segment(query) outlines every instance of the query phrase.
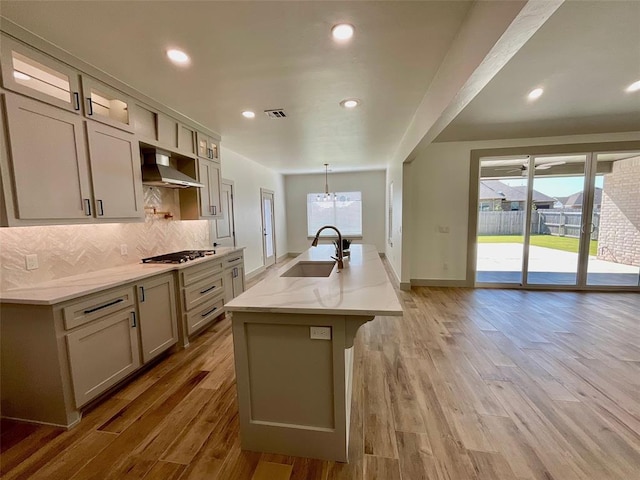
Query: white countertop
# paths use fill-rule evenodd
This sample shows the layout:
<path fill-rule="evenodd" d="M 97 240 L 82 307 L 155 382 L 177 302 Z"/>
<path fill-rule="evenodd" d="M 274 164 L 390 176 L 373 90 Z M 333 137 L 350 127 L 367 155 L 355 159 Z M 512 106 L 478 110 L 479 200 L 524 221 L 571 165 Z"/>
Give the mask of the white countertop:
<path fill-rule="evenodd" d="M 241 312 L 260 312 L 285 313 L 402 316 L 402 308 L 388 277 L 378 253 L 373 245 L 350 245 L 351 256 L 344 259 L 345 268 L 339 272 L 336 267 L 328 277 L 284 277 L 280 276 L 299 261 L 307 261 L 330 260 L 335 251 L 334 245 L 322 245 L 311 248 L 278 270 L 276 275 L 270 276 L 225 305 L 225 310 Z"/>
<path fill-rule="evenodd" d="M 210 255 L 180 264 L 152 264 L 136 263 L 62 278 L 41 283 L 26 287 L 0 291 L 0 303 L 43 305 L 52 305 L 110 288 L 115 287 L 163 273 L 190 267 L 205 262 L 224 257 L 234 252 L 240 251 L 244 248 L 226 247 L 215 247 L 216 255 Z"/>

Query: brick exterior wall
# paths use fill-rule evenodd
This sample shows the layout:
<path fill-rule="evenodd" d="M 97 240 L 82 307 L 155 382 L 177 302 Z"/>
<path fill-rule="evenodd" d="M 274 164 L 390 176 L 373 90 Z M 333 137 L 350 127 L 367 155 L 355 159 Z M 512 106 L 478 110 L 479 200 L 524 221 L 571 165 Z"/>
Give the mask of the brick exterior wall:
<path fill-rule="evenodd" d="M 603 195 L 598 243 L 598 258 L 605 260 L 629 265 L 640 266 L 640 156 L 630 159 L 613 162 L 612 173 L 604 175 Z"/>

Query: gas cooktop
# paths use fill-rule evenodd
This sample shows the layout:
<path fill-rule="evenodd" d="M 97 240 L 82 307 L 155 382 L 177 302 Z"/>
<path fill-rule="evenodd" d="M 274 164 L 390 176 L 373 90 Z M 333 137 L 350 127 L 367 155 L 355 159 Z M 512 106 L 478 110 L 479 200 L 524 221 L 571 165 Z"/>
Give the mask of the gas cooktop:
<path fill-rule="evenodd" d="M 209 255 L 215 254 L 215 250 L 186 250 L 142 259 L 142 263 L 164 263 L 175 264 L 182 263 Z"/>

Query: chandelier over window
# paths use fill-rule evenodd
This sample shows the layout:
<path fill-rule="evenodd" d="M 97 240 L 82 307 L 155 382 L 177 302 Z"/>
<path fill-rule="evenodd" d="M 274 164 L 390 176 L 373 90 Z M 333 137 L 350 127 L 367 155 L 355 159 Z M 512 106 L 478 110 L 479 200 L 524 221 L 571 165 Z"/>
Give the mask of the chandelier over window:
<path fill-rule="evenodd" d="M 331 194 L 329 191 L 328 182 L 328 168 L 329 164 L 325 162 L 324 167 L 325 165 L 325 184 L 324 195 L 322 196 L 318 194 L 317 197 L 318 201 L 322 200 L 327 201 L 334 200 L 334 202 L 337 198 L 337 197 L 336 193 Z"/>

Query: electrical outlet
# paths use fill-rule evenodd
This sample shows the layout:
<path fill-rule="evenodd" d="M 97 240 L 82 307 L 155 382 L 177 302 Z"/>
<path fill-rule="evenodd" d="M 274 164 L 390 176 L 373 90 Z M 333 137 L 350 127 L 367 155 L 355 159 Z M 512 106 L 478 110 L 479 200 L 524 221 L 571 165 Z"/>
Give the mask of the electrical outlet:
<path fill-rule="evenodd" d="M 128 255 L 128 248 L 126 244 L 121 244 L 120 248 L 121 256 L 125 256 Z"/>
<path fill-rule="evenodd" d="M 26 269 L 29 270 L 34 270 L 39 268 L 38 262 L 38 258 L 37 254 L 31 254 L 25 256 Z"/>
<path fill-rule="evenodd" d="M 316 327 L 312 326 L 310 329 L 310 339 L 327 340 L 331 340 L 331 327 Z"/>
<path fill-rule="evenodd" d="M 450 227 L 447 225 L 439 225 L 438 228 L 439 233 L 448 234 L 450 231 Z"/>

